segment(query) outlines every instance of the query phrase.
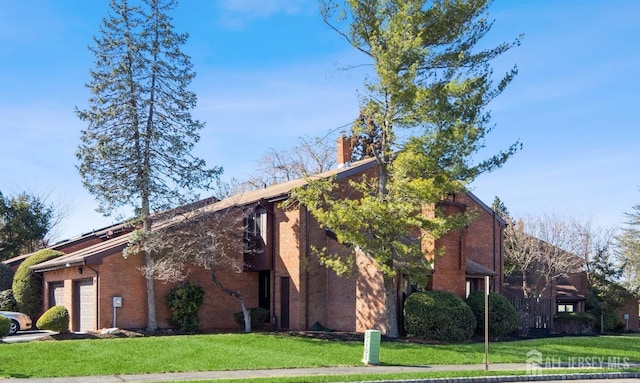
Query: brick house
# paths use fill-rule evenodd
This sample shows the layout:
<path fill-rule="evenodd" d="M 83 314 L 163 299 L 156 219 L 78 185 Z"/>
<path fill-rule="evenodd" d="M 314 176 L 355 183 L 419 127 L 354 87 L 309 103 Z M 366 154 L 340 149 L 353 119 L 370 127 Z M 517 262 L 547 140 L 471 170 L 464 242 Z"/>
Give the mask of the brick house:
<path fill-rule="evenodd" d="M 249 307 L 264 307 L 270 311 L 271 329 L 309 330 L 317 322 L 326 327 L 338 330 L 363 332 L 367 329 L 384 329 L 383 277 L 365 256 L 358 256 L 359 275 L 349 278 L 340 277 L 311 257 L 311 246 L 323 247 L 336 252 L 353 251 L 335 241 L 329 231 L 318 225 L 304 206 L 284 208 L 283 203 L 294 188 L 304 185 L 305 180 L 299 179 L 237 195 L 221 201 L 210 199 L 200 203 L 203 210 L 216 211 L 231 206 L 240 206 L 253 210 L 251 224 L 265 251 L 243 254 L 245 265 L 243 273 L 221 275 L 221 282 L 228 288 L 241 291 Z M 32 268 L 43 275 L 45 308 L 61 303 L 69 309 L 72 331 L 86 331 L 109 327 L 146 328 L 146 282 L 138 270 L 143 263 L 143 256 L 122 257 L 122 252 L 129 239 L 129 231 L 122 234 L 97 243 L 87 242 L 87 246 Z M 479 217 L 464 228 L 448 234 L 431 244 L 437 248 L 445 246 L 446 252 L 436 260 L 428 288 L 435 290 L 451 290 L 463 298 L 470 292 L 481 287 L 485 274 L 491 277 L 491 290 L 500 292 L 503 281 L 503 259 L 502 236 L 505 223 L 486 205 L 471 193 L 449 196 L 442 204 L 448 210 L 475 209 Z M 199 312 L 200 330 L 239 330 L 232 314 L 241 310 L 237 300 L 223 293 L 212 284 L 208 271 L 195 267 L 187 280 L 205 288 L 204 302 Z M 378 166 L 373 158 L 350 164 L 345 142 L 339 142 L 338 168 L 314 177 L 334 177 L 338 183 L 346 183 L 348 179 L 365 174 L 376 176 Z M 164 296 L 174 285 L 156 281 L 155 285 L 158 327 L 169 327 L 169 313 Z M 121 307 L 114 307 L 114 297 L 121 298 Z"/>

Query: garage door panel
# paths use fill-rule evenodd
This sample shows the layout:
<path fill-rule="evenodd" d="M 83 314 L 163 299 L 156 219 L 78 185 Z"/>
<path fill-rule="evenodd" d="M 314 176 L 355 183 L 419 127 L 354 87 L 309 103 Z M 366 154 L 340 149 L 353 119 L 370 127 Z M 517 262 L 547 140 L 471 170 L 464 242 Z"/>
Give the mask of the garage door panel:
<path fill-rule="evenodd" d="M 50 283 L 49 288 L 50 293 L 49 308 L 58 305 L 64 305 L 64 282 L 53 282 L 55 283 Z"/>
<path fill-rule="evenodd" d="M 77 317 L 77 329 L 82 332 L 95 330 L 96 316 L 95 291 L 93 280 L 76 281 L 76 295 L 77 309 L 76 313 Z"/>

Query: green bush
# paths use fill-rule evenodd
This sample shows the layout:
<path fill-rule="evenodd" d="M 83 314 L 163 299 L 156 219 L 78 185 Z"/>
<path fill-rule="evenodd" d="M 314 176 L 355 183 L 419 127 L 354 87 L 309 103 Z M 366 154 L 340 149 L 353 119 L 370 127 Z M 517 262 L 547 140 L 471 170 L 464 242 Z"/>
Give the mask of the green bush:
<path fill-rule="evenodd" d="M 17 304 L 15 300 L 13 295 L 13 291 L 10 289 L 6 289 L 8 290 L 0 291 L 0 311 L 18 311 Z"/>
<path fill-rule="evenodd" d="M 1 316 L 0 317 L 0 338 L 3 337 L 7 336 L 9 333 L 11 324 L 11 320 L 5 317 Z"/>
<path fill-rule="evenodd" d="M 563 312 L 555 314 L 554 318 L 554 330 L 556 333 L 571 334 L 588 334 L 592 333 L 595 323 L 596 325 L 597 319 L 592 314 L 583 312 Z"/>
<path fill-rule="evenodd" d="M 15 272 L 12 288 L 14 296 L 18 307 L 18 311 L 22 312 L 30 316 L 34 320 L 39 317 L 42 309 L 42 280 L 41 276 L 35 274 L 29 267 L 63 255 L 64 253 L 48 249 L 43 249 L 33 254 L 24 260 Z"/>
<path fill-rule="evenodd" d="M 197 329 L 199 324 L 198 311 L 203 302 L 204 290 L 200 286 L 190 283 L 181 283 L 172 289 L 166 296 L 166 301 L 171 313 L 170 321 L 171 325 L 178 328 L 182 331 L 188 333 L 194 333 Z"/>
<path fill-rule="evenodd" d="M 255 307 L 249 309 L 251 321 L 251 330 L 259 330 L 264 327 L 265 323 L 269 320 L 269 310 L 261 307 Z M 242 311 L 234 313 L 234 319 L 238 325 L 244 329 L 244 316 Z"/>
<path fill-rule="evenodd" d="M 7 290 L 5 289 L 10 289 L 12 286 L 13 280 L 13 276 L 14 274 L 10 267 L 0 262 L 0 291 Z"/>
<path fill-rule="evenodd" d="M 36 324 L 36 327 L 43 330 L 48 330 L 63 333 L 69 332 L 69 315 L 68 311 L 64 306 L 60 305 L 56 305 L 47 310 L 38 320 Z"/>
<path fill-rule="evenodd" d="M 426 339 L 453 342 L 460 342 L 468 339 L 473 335 L 476 325 L 476 321 L 473 313 L 467 304 L 459 297 L 452 292 L 444 291 L 413 292 L 406 300 L 404 307 L 405 329 L 409 336 Z"/>
<path fill-rule="evenodd" d="M 517 330 L 520 322 L 519 316 L 514 307 L 510 304 L 508 300 L 498 293 L 489 292 L 489 334 L 491 338 L 496 339 L 509 334 Z M 485 325 L 484 321 L 485 317 L 485 295 L 484 291 L 475 291 L 469 295 L 466 302 L 473 312 L 476 319 L 477 325 L 475 330 L 476 334 L 483 334 Z"/>

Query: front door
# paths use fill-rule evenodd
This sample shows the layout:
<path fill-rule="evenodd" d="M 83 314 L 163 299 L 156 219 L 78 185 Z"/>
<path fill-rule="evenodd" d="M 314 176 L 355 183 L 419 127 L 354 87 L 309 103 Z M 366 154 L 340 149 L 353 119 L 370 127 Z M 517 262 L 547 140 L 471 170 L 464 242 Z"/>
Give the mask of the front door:
<path fill-rule="evenodd" d="M 258 306 L 265 309 L 270 310 L 270 271 L 259 271 L 259 299 Z"/>
<path fill-rule="evenodd" d="M 280 312 L 281 310 L 280 327 L 282 329 L 289 329 L 290 324 L 289 321 L 289 293 L 290 277 L 282 277 L 280 280 L 281 303 Z"/>

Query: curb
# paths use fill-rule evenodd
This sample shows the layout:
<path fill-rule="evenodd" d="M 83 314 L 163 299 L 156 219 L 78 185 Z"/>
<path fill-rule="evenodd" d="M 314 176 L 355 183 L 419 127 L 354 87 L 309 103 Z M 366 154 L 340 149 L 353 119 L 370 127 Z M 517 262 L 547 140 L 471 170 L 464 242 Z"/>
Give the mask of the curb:
<path fill-rule="evenodd" d="M 573 380 L 591 380 L 622 379 L 640 379 L 640 372 L 612 372 L 610 373 L 590 373 L 535 375 L 502 376 L 480 377 L 439 378 L 395 380 L 390 380 L 386 381 L 382 380 L 368 381 L 362 383 L 396 383 L 400 382 L 407 383 L 495 383 L 518 382 L 544 381 Z"/>

